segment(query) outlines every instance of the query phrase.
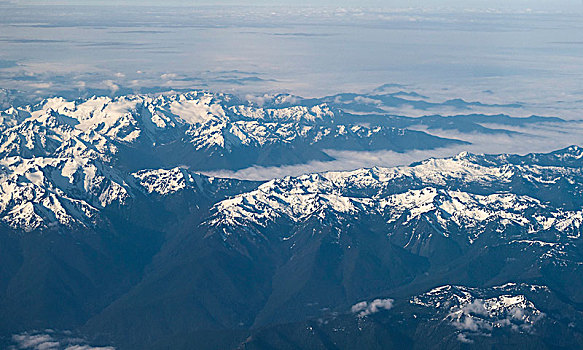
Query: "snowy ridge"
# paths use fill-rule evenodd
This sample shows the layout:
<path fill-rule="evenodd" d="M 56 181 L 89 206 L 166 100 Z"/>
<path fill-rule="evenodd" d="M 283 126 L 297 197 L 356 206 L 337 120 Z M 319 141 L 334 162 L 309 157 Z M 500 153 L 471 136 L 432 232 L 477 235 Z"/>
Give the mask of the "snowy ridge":
<path fill-rule="evenodd" d="M 116 154 L 116 144 L 134 143 L 143 138 L 157 143 L 160 135 L 178 131 L 174 137 L 192 143 L 196 150 L 218 147 L 225 148 L 280 142 L 289 142 L 295 139 L 307 137 L 309 142 L 316 142 L 326 135 L 335 133 L 342 135 L 349 126 L 314 128 L 314 122 L 333 120 L 335 114 L 326 104 L 310 107 L 300 106 L 272 109 L 254 107 L 237 100 L 232 96 L 201 91 L 187 93 L 170 95 L 132 95 L 113 98 L 107 97 L 95 97 L 85 100 L 69 101 L 62 98 L 47 99 L 36 105 L 10 109 L 0 112 L 0 129 L 2 133 L 0 140 L 0 155 L 46 156 L 69 152 L 71 146 L 59 147 L 62 143 L 77 140 L 84 144 L 85 151 L 92 149 L 105 154 Z M 381 131 L 379 129 L 371 130 L 364 127 L 357 127 L 348 131 L 363 136 Z"/>
<path fill-rule="evenodd" d="M 118 150 L 104 135 L 93 132 L 85 132 L 69 125 L 73 123 L 52 111 L 47 114 L 28 118 L 16 125 L 2 131 L 0 138 L 0 155 L 4 157 L 9 156 L 19 156 L 27 158 L 38 157 L 78 157 L 107 160 Z"/>
<path fill-rule="evenodd" d="M 336 124 L 335 111 L 323 104 L 308 107 L 294 105 L 278 108 L 261 108 L 227 95 L 196 91 L 187 93 L 166 95 L 132 95 L 113 98 L 101 97 L 72 101 L 59 98 L 48 99 L 34 106 L 11 108 L 0 113 L 0 151 L 1 167 L 0 219 L 10 226 L 30 230 L 55 224 L 90 224 L 99 210 L 113 203 L 123 204 L 135 189 L 146 193 L 167 196 L 186 188 L 196 189 L 213 180 L 175 166 L 181 159 L 201 151 L 197 156 L 202 163 L 216 155 L 220 159 L 236 148 L 262 149 L 269 145 L 311 145 L 317 143 L 322 146 L 348 143 L 363 144 L 380 143 L 405 135 L 411 131 L 392 127 Z M 583 220 L 581 208 L 566 208 L 510 191 L 508 187 L 518 179 L 534 186 L 547 187 L 565 182 L 572 196 L 582 196 L 582 168 L 576 164 L 582 159 L 583 150 L 575 146 L 551 154 L 520 157 L 511 155 L 481 156 L 464 153 L 452 158 L 432 159 L 407 167 L 362 169 L 346 172 L 331 172 L 269 181 L 256 190 L 217 204 L 206 225 L 224 227 L 226 233 L 238 225 L 264 227 L 279 220 L 299 223 L 312 217 L 323 219 L 332 212 L 338 219 L 371 214 L 382 215 L 387 224 L 404 225 L 429 217 L 445 237 L 454 226 L 469 228 L 468 241 L 472 243 L 489 223 L 496 222 L 500 233 L 510 226 L 518 226 L 528 232 L 558 231 L 572 238 L 579 238 Z M 162 156 L 171 158 L 166 165 L 128 165 L 122 161 L 157 154 L 157 147 L 177 143 L 188 147 L 168 148 Z M 168 169 L 134 171 L 143 167 L 170 167 Z M 279 147 L 266 156 L 279 155 Z"/>
<path fill-rule="evenodd" d="M 285 108 L 279 108 L 275 109 L 271 108 L 260 108 L 248 106 L 234 106 L 230 108 L 231 111 L 248 119 L 254 120 L 258 120 L 286 122 L 298 122 L 302 121 L 312 123 L 319 120 L 324 120 L 329 121 L 334 118 L 334 113 L 326 103 L 312 107 L 302 106 L 293 106 Z"/>
<path fill-rule="evenodd" d="M 216 179 L 212 177 L 208 177 L 192 172 L 180 167 L 169 169 L 156 169 L 139 171 L 130 175 L 137 179 L 140 186 L 144 188 L 149 194 L 155 193 L 163 196 L 173 194 L 181 190 L 189 188 L 200 190 L 204 190 L 204 185 L 224 181 L 223 179 Z"/>
<path fill-rule="evenodd" d="M 529 333 L 533 331 L 533 326 L 545 316 L 522 292 L 526 291 L 535 292 L 548 291 L 547 287 L 523 284 L 508 283 L 508 284 L 487 289 L 482 289 L 448 285 L 438 287 L 424 294 L 411 298 L 409 303 L 434 309 L 438 314 L 445 315 L 444 320 L 450 323 L 459 330 L 458 339 L 463 342 L 471 342 L 470 336 L 490 336 L 494 328 L 507 328 L 512 331 Z"/>
<path fill-rule="evenodd" d="M 131 175 L 139 180 L 141 186 L 145 188 L 148 193 L 157 193 L 161 195 L 165 195 L 174 193 L 182 189 L 186 188 L 188 184 L 194 182 L 194 180 L 191 175 L 179 168 L 173 168 L 175 169 L 143 170 Z"/>
<path fill-rule="evenodd" d="M 128 173 L 143 166 L 125 164 L 124 160 L 151 158 L 159 146 L 170 145 L 165 157 L 176 155 L 176 159 L 154 160 L 154 167 L 172 167 L 186 155 L 196 154 L 194 163 L 203 162 L 214 154 L 219 159 L 236 148 L 260 149 L 268 145 L 300 143 L 305 146 L 320 142 L 326 145 L 333 140 L 377 138 L 381 140 L 389 136 L 402 136 L 407 131 L 396 128 L 333 124 L 335 113 L 326 104 L 311 106 L 290 106 L 282 108 L 260 108 L 229 95 L 197 91 L 179 94 L 135 95 L 116 97 L 93 97 L 88 99 L 71 101 L 60 98 L 47 99 L 35 105 L 8 109 L 0 113 L 0 158 L 2 162 L 2 180 L 0 198 L 0 220 L 12 227 L 28 231 L 53 225 L 91 225 L 98 210 L 115 202 L 122 203 L 132 195 L 132 188 L 135 182 L 149 194 L 170 195 L 185 187 L 201 187 L 202 177 L 180 169 Z"/>
<path fill-rule="evenodd" d="M 93 224 L 100 208 L 107 206 L 114 202 L 123 203 L 128 196 L 126 185 L 118 174 L 89 159 L 59 158 L 44 158 L 24 159 L 20 157 L 8 157 L 0 160 L 0 215 L 2 222 L 15 229 L 21 229 L 26 231 L 53 226 L 57 224 L 68 226 L 80 225 L 85 226 Z"/>
<path fill-rule="evenodd" d="M 130 198 L 135 198 L 137 194 L 168 196 L 182 190 L 189 190 L 197 192 L 214 191 L 221 188 L 228 188 L 232 180 L 208 177 L 181 168 L 144 170 L 128 174 L 120 172 L 111 167 L 90 159 L 68 158 L 44 158 L 24 159 L 20 157 L 6 157 L 0 161 L 0 221 L 12 228 L 26 232 L 58 226 L 94 226 L 99 217 L 100 210 L 114 204 L 124 206 Z"/>
<path fill-rule="evenodd" d="M 566 179 L 574 183 L 582 177 L 581 169 L 522 165 L 504 163 L 488 166 L 479 164 L 480 156 L 461 154 L 455 157 L 444 159 L 431 159 L 409 167 L 361 169 L 353 171 L 304 175 L 294 178 L 288 177 L 267 182 L 255 190 L 218 203 L 213 209 L 213 215 L 205 224 L 212 227 L 219 227 L 228 234 L 236 231 L 238 226 L 265 227 L 278 221 L 300 223 L 312 217 L 323 218 L 327 215 L 349 218 L 361 215 L 382 215 L 387 224 L 405 225 L 425 217 L 436 225 L 445 237 L 451 231 L 462 230 L 466 232 L 469 243 L 473 243 L 485 229 L 494 225 L 497 232 L 502 233 L 509 227 L 517 227 L 525 234 L 534 234 L 545 231 L 559 232 L 561 237 L 575 239 L 580 237 L 583 210 L 566 210 L 526 195 L 510 193 L 505 189 L 488 194 L 476 194 L 469 190 L 453 190 L 449 188 L 491 188 L 510 183 L 516 176 L 535 184 L 547 185 L 557 179 Z"/>

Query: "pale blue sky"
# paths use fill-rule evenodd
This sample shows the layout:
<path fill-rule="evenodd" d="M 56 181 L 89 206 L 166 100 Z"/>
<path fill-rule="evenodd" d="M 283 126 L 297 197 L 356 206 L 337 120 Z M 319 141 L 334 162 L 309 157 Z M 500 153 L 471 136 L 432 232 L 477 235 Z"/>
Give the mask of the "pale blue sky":
<path fill-rule="evenodd" d="M 393 7 L 397 8 L 408 7 L 416 7 L 439 8 L 443 7 L 464 8 L 475 8 L 484 9 L 488 8 L 511 9 L 523 9 L 530 8 L 534 10 L 548 10 L 563 11 L 583 8 L 583 0 L 388 0 L 274 0 L 214 0 L 210 1 L 200 0 L 170 0 L 166 1 L 146 0 L 14 0 L 13 2 L 19 4 L 72 4 L 95 5 L 126 5 L 195 6 L 218 5 L 290 5 L 313 6 L 344 6 L 367 7 Z"/>

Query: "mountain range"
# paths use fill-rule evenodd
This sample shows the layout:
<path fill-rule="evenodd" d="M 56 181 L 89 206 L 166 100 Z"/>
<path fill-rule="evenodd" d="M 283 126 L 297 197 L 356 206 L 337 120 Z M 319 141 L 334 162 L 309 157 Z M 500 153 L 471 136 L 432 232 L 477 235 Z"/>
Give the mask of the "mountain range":
<path fill-rule="evenodd" d="M 34 105 L 8 108 L 0 116 L 0 345 L 25 349 L 32 336 L 59 345 L 59 339 L 82 338 L 91 343 L 120 349 L 217 348 L 267 349 L 280 348 L 465 348 L 579 348 L 583 346 L 583 295 L 581 234 L 583 222 L 583 147 L 573 146 L 549 153 L 484 155 L 464 152 L 449 158 L 433 158 L 401 167 L 315 173 L 258 182 L 201 175 L 204 170 L 292 164 L 331 159 L 326 150 L 391 150 L 399 152 L 467 144 L 465 140 L 439 138 L 429 133 L 432 129 L 456 128 L 465 132 L 505 133 L 509 130 L 489 128 L 483 123 L 515 125 L 563 121 L 555 118 L 471 114 L 412 118 L 367 111 L 347 111 L 331 101 L 307 101 L 281 95 L 262 106 L 227 95 L 197 91 L 183 94 L 100 97 L 71 101 L 55 97 Z M 429 127 L 427 132 L 409 129 L 417 124 Z"/>

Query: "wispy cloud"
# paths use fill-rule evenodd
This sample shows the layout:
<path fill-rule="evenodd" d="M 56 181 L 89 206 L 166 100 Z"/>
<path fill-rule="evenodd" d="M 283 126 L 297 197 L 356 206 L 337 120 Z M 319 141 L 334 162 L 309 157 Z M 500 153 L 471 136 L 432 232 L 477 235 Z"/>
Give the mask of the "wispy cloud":
<path fill-rule="evenodd" d="M 115 350 L 115 348 L 111 346 L 94 346 L 88 345 L 84 339 L 72 336 L 70 331 L 59 332 L 48 329 L 41 332 L 38 331 L 28 332 L 13 335 L 12 340 L 13 344 L 7 349 L 12 350 Z"/>

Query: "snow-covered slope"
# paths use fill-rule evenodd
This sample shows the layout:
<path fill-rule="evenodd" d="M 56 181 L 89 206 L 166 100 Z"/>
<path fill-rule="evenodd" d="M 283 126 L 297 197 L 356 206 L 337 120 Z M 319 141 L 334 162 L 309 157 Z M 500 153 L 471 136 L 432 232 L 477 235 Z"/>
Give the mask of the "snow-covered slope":
<path fill-rule="evenodd" d="M 48 99 L 36 105 L 16 109 L 12 108 L 0 113 L 0 117 L 3 134 L 0 150 L 0 154 L 7 155 L 25 151 L 42 150 L 46 154 L 55 151 L 49 147 L 51 141 L 62 142 L 76 137 L 92 144 L 111 142 L 132 143 L 145 136 L 155 143 L 160 133 L 173 129 L 179 129 L 186 132 L 186 141 L 192 143 L 196 149 L 215 147 L 226 148 L 256 143 L 261 145 L 270 142 L 287 142 L 310 133 L 311 127 L 296 125 L 301 122 L 312 124 L 317 121 L 330 121 L 335 115 L 326 104 L 312 107 L 296 106 L 279 109 L 264 109 L 241 104 L 233 105 L 233 96 L 196 91 L 189 93 L 165 96 L 150 96 L 146 95 L 124 96 L 116 98 L 96 97 L 87 100 L 69 101 L 59 98 Z M 340 133 L 345 132 L 343 128 L 319 130 L 312 135 L 314 142 L 324 134 L 334 132 Z M 39 131 L 48 135 L 38 136 Z"/>
<path fill-rule="evenodd" d="M 0 160 L 0 221 L 15 230 L 29 231 L 53 228 L 91 227 L 96 225 L 100 219 L 100 211 L 112 205 L 119 210 L 127 206 L 129 199 L 156 200 L 153 196 L 174 194 L 182 190 L 188 191 L 211 198 L 219 191 L 237 191 L 240 181 L 208 177 L 182 168 L 144 170 L 132 173 L 122 172 L 97 160 L 81 158 L 53 158 L 39 157 L 28 159 L 15 156 Z"/>
<path fill-rule="evenodd" d="M 13 156 L 0 160 L 0 220 L 14 229 L 29 231 L 39 228 L 45 228 L 57 225 L 63 225 L 68 226 L 79 225 L 85 226 L 94 224 L 100 209 L 115 202 L 123 204 L 128 195 L 128 187 L 120 173 L 88 158 L 50 158 L 38 157 L 30 159 Z"/>
<path fill-rule="evenodd" d="M 186 134 L 197 149 L 215 146 L 226 147 L 252 142 L 268 142 L 262 139 L 277 137 L 277 134 L 261 127 L 257 121 L 274 123 L 285 122 L 312 121 L 333 115 L 329 108 L 322 106 L 309 108 L 300 106 L 291 108 L 274 110 L 239 106 L 230 106 L 233 98 L 225 95 L 194 91 L 190 93 L 165 96 L 134 95 L 114 98 L 106 97 L 94 97 L 88 100 L 68 101 L 61 98 L 52 98 L 33 106 L 28 106 L 16 109 L 12 108 L 1 113 L 3 135 L 0 150 L 0 154 L 11 154 L 28 150 L 42 150 L 46 153 L 52 153 L 53 149 L 47 148 L 45 140 L 62 142 L 76 137 L 91 143 L 134 143 L 141 137 L 145 137 L 156 143 L 159 134 L 174 129 L 186 130 Z M 39 131 L 51 134 L 40 138 L 37 136 Z M 13 135 L 18 131 L 20 135 Z"/>
<path fill-rule="evenodd" d="M 445 238 L 452 232 L 464 232 L 469 243 L 473 243 L 483 231 L 493 229 L 502 235 L 511 227 L 534 237 L 542 232 L 552 232 L 563 238 L 579 238 L 583 222 L 583 210 L 575 205 L 570 208 L 557 204 L 557 200 L 546 196 L 543 191 L 560 185 L 564 182 L 572 186 L 563 190 L 576 197 L 581 195 L 580 181 L 583 177 L 582 168 L 510 163 L 507 156 L 489 157 L 464 153 L 455 157 L 443 159 L 431 159 L 408 167 L 360 169 L 355 171 L 314 174 L 273 180 L 262 185 L 255 190 L 218 203 L 206 225 L 219 228 L 228 236 L 242 226 L 251 227 L 262 230 L 279 222 L 290 222 L 299 224 L 313 218 L 324 218 L 330 214 L 341 220 L 348 220 L 369 215 L 381 215 L 388 226 L 405 226 L 417 220 L 428 220 Z M 581 151 L 576 146 L 562 151 L 562 158 Z M 526 195 L 521 187 L 526 185 L 543 190 Z"/>
<path fill-rule="evenodd" d="M 514 156 L 482 156 L 463 153 L 451 158 L 427 160 L 408 167 L 360 169 L 355 171 L 322 173 L 271 180 L 254 191 L 242 194 L 217 204 L 206 224 L 211 227 L 222 227 L 227 236 L 243 224 L 260 229 L 281 220 L 298 224 L 313 217 L 322 219 L 331 213 L 342 219 L 374 214 L 382 216 L 387 224 L 404 225 L 427 217 L 441 234 L 447 237 L 450 231 L 465 229 L 468 242 L 473 243 L 485 229 L 495 225 L 498 232 L 504 232 L 509 226 L 518 227 L 526 233 L 558 232 L 566 237 L 579 238 L 583 217 L 580 204 L 582 169 L 572 163 L 581 160 L 581 148 L 573 147 L 546 155 Z M 113 203 L 122 203 L 136 191 L 150 194 L 169 195 L 187 187 L 200 190 L 206 182 L 228 187 L 228 181 L 205 177 L 182 168 L 176 168 L 130 172 L 119 169 L 116 163 L 114 139 L 122 134 L 121 124 L 99 127 L 99 123 L 77 129 L 64 122 L 62 115 L 54 111 L 49 115 L 24 120 L 41 128 L 6 135 L 25 138 L 11 144 L 15 147 L 6 152 L 28 155 L 4 156 L 0 163 L 2 180 L 1 184 L 0 211 L 3 221 L 12 227 L 30 230 L 57 222 L 63 224 L 77 223 L 87 225 L 99 210 Z M 544 194 L 558 186 L 571 197 L 570 202 Z M 78 120 L 98 118 L 82 112 L 84 108 L 69 106 Z M 220 119 L 221 113 L 209 106 L 209 115 Z M 93 128 L 111 131 L 103 135 L 93 131 L 83 132 Z M 532 193 L 522 187 L 527 185 L 544 191 Z M 204 105 L 212 106 L 211 98 Z M 181 99 L 174 97 L 169 104 Z M 19 119 L 15 111 L 12 119 Z M 64 141 L 63 135 L 72 136 Z M 560 166 L 564 161 L 568 166 Z"/>

